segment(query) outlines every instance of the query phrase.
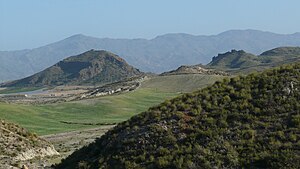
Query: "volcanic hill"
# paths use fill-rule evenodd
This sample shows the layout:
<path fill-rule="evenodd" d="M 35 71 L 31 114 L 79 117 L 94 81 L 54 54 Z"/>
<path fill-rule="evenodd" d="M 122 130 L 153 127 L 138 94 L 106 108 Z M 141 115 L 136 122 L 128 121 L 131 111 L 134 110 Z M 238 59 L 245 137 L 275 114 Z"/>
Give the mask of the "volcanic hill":
<path fill-rule="evenodd" d="M 99 51 L 91 50 L 76 56 L 72 56 L 38 73 L 23 79 L 10 82 L 2 84 L 3 87 L 31 87 L 50 86 L 54 86 L 70 84 L 102 84 L 109 83 L 121 80 L 130 77 L 139 75 L 143 74 L 139 70 L 127 64 L 125 60 L 114 54 L 103 50 Z"/>

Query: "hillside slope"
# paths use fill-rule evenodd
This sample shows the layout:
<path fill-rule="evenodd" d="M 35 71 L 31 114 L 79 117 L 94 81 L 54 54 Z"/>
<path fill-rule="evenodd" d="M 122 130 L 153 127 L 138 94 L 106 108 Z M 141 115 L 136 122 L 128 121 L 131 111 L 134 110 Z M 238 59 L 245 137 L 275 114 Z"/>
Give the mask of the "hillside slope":
<path fill-rule="evenodd" d="M 19 162 L 29 160 L 35 158 L 41 158 L 46 156 L 50 156 L 59 155 L 52 145 L 46 141 L 38 137 L 34 134 L 29 132 L 25 129 L 17 125 L 0 120 L 0 164 L 0 168 L 5 167 L 9 168 L 9 165 L 15 165 Z"/>
<path fill-rule="evenodd" d="M 246 52 L 242 50 L 236 51 L 238 50 L 232 50 L 223 54 L 219 54 L 218 56 L 213 57 L 211 62 L 207 66 L 211 68 L 217 69 L 224 70 L 235 73 L 249 73 L 253 71 L 260 71 L 272 67 L 279 66 L 285 64 L 292 63 L 300 61 L 300 47 L 280 47 L 266 51 L 259 55 L 255 55 L 250 53 L 246 53 Z"/>
<path fill-rule="evenodd" d="M 300 63 L 290 65 L 266 71 L 262 73 L 228 79 L 218 82 L 211 86 L 196 92 L 183 95 L 179 97 L 165 102 L 120 124 L 90 145 L 75 152 L 60 164 L 56 168 L 141 168 L 296 168 L 300 167 L 299 135 L 300 131 Z"/>
<path fill-rule="evenodd" d="M 60 41 L 44 46 L 29 50 L 0 52 L 0 81 L 14 80 L 28 76 L 38 72 L 64 59 L 69 56 L 77 55 L 91 49 L 104 50 L 110 51 L 117 54 L 126 60 L 130 64 L 145 72 L 152 72 L 159 73 L 170 70 L 175 69 L 181 65 L 189 65 L 197 63 L 205 64 L 209 62 L 212 56 L 234 49 L 238 50 L 242 49 L 251 53 L 258 54 L 270 49 L 281 46 L 300 46 L 300 33 L 286 35 L 254 30 L 231 30 L 216 35 L 204 36 L 202 35 L 198 36 L 186 34 L 165 34 L 149 40 L 145 39 L 121 39 L 99 38 L 91 37 L 83 35 L 75 35 Z"/>
<path fill-rule="evenodd" d="M 142 74 L 139 70 L 134 68 L 126 63 L 126 61 L 116 55 L 106 51 L 101 51 L 91 50 L 76 56 L 72 56 L 48 68 L 43 71 L 26 78 L 3 84 L 1 86 L 8 87 L 25 87 L 62 85 L 69 84 L 81 84 L 83 83 L 94 84 L 96 83 L 101 84 L 113 82 L 121 80 L 125 78 L 134 76 Z"/>

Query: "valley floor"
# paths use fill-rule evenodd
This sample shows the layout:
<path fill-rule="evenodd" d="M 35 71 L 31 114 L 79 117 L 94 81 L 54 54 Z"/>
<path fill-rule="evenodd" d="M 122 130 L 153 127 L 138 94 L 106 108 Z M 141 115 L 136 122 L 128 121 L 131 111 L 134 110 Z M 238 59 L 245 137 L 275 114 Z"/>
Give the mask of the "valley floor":
<path fill-rule="evenodd" d="M 137 114 L 146 110 L 150 107 L 154 106 L 166 100 L 177 96 L 185 92 L 190 92 L 204 87 L 215 82 L 217 80 L 224 78 L 224 76 L 206 75 L 193 74 L 189 75 L 183 75 L 161 76 L 154 77 L 147 80 L 142 83 L 141 87 L 133 91 L 125 93 L 76 101 L 58 103 L 30 105 L 0 102 L 0 118 L 16 123 L 40 135 L 45 135 L 79 130 L 98 127 L 107 124 L 114 124 L 124 121 Z"/>

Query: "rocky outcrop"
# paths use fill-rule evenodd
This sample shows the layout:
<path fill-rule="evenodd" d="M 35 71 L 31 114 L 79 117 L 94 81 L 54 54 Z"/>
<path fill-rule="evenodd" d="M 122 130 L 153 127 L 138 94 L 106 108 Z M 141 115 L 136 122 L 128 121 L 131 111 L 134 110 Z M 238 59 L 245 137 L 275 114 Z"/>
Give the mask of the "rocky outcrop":
<path fill-rule="evenodd" d="M 227 76 L 230 74 L 221 71 L 217 71 L 213 69 L 208 69 L 204 68 L 204 66 L 200 64 L 201 65 L 196 65 L 188 66 L 184 65 L 179 67 L 178 69 L 167 72 L 161 74 L 162 76 L 169 75 L 188 74 L 196 74 L 213 75 L 218 75 Z"/>
<path fill-rule="evenodd" d="M 29 160 L 36 158 L 41 158 L 59 155 L 59 154 L 51 144 L 45 140 L 40 138 L 35 134 L 30 132 L 23 128 L 15 124 L 6 122 L 2 120 L 0 122 L 0 164 L 9 166 L 10 165 L 14 166 L 20 162 L 20 161 L 24 161 Z"/>
<path fill-rule="evenodd" d="M 24 152 L 22 152 L 13 159 L 16 161 L 23 161 L 32 159 L 38 157 L 43 157 L 41 158 L 49 156 L 59 155 L 59 154 L 51 144 L 50 146 L 42 148 L 38 148 L 30 149 Z"/>

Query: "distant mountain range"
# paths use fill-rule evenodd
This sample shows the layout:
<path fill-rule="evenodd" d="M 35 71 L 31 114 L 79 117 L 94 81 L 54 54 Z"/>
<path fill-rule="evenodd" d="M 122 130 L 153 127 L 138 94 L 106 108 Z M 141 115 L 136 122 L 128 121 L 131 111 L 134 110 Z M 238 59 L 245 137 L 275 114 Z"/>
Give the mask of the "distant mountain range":
<path fill-rule="evenodd" d="M 45 86 L 72 85 L 88 84 L 89 85 L 97 85 L 115 82 L 128 78 L 144 74 L 144 73 L 130 65 L 123 59 L 113 53 L 102 50 L 91 50 L 78 55 L 69 57 L 42 71 L 31 76 L 18 80 L 8 82 L 0 83 L 0 87 L 40 87 Z M 226 76 L 230 74 L 247 74 L 256 71 L 261 71 L 273 67 L 289 63 L 300 62 L 300 47 L 280 47 L 266 51 L 259 55 L 248 53 L 243 50 L 232 50 L 218 55 L 212 58 L 212 61 L 206 65 L 199 64 L 195 65 L 183 65 L 176 69 L 162 73 L 161 76 L 169 75 L 192 74 L 215 75 L 221 75 Z"/>
<path fill-rule="evenodd" d="M 26 78 L 2 84 L 0 86 L 5 87 L 32 87 L 49 86 L 53 86 L 71 84 L 101 84 L 110 83 L 122 80 L 129 77 L 140 75 L 143 74 L 139 70 L 127 64 L 125 60 L 114 54 L 106 51 L 101 51 L 91 50 L 76 56 L 72 56 L 67 58 L 48 68 L 40 72 Z"/>
<path fill-rule="evenodd" d="M 166 34 L 150 40 L 144 39 L 120 39 L 98 38 L 81 35 L 75 35 L 60 41 L 44 46 L 38 48 L 15 51 L 0 51 L 0 81 L 6 81 L 26 77 L 42 70 L 69 56 L 76 55 L 92 49 L 107 50 L 117 54 L 129 62 L 128 63 L 144 71 L 149 71 L 158 73 L 174 69 L 181 65 L 186 65 L 198 63 L 206 64 L 210 61 L 212 56 L 234 49 L 241 49 L 255 54 L 259 54 L 266 50 L 281 46 L 300 46 L 300 33 L 290 34 L 286 35 L 254 30 L 230 30 L 217 35 L 205 36 L 197 36 L 186 34 Z"/>

